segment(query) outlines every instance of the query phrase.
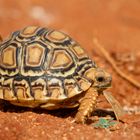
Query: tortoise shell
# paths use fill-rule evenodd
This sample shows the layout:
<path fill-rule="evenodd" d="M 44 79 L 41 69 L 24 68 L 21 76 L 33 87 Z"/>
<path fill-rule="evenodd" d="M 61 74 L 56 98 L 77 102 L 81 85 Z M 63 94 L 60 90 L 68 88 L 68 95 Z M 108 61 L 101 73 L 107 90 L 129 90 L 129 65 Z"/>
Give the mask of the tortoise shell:
<path fill-rule="evenodd" d="M 10 37 L 5 41 L 1 42 L 0 47 L 0 99 L 3 99 L 17 105 L 23 106 L 34 107 L 40 107 L 50 109 L 54 109 L 62 107 L 74 107 L 78 105 L 76 102 L 73 102 L 74 99 L 79 98 L 83 95 L 84 91 L 88 90 L 94 81 L 93 73 L 96 67 L 95 63 L 91 60 L 80 45 L 75 41 L 67 35 L 61 32 L 55 30 L 33 26 L 28 26 L 22 30 L 12 33 Z M 66 102 L 68 102 L 66 106 Z"/>

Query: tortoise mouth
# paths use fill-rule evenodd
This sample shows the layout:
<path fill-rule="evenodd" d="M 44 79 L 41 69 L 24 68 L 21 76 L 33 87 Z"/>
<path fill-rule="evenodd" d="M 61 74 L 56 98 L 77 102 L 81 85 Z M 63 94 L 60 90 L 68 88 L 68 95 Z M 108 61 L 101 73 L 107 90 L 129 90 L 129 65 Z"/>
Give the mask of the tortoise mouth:
<path fill-rule="evenodd" d="M 93 88 L 94 87 L 99 90 L 104 90 L 108 88 L 111 88 L 111 80 L 107 80 L 109 79 L 105 80 L 104 82 L 97 82 L 97 81 L 93 84 Z"/>
<path fill-rule="evenodd" d="M 105 84 L 100 84 L 94 85 L 94 87 L 100 90 L 102 90 L 100 89 L 104 90 L 108 88 L 111 88 L 111 83 L 103 83 Z"/>

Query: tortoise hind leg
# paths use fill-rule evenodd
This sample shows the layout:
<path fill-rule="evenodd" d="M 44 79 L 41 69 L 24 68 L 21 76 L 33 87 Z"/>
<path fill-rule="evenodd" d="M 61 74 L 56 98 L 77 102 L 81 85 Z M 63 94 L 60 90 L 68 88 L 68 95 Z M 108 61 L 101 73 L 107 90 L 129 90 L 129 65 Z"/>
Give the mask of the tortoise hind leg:
<path fill-rule="evenodd" d="M 75 117 L 75 121 L 78 123 L 85 123 L 86 120 L 91 114 L 95 109 L 96 107 L 97 99 L 99 95 L 96 89 L 95 89 L 91 87 L 89 90 L 88 88 L 88 90 L 82 100 L 81 100 L 79 108 L 77 113 Z"/>

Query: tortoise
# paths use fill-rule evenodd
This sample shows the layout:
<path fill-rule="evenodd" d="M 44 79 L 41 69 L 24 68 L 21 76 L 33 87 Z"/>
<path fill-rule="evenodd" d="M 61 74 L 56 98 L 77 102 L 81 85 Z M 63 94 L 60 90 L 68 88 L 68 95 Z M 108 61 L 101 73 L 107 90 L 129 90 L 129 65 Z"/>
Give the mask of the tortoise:
<path fill-rule="evenodd" d="M 107 88 L 111 86 L 111 75 L 104 70 L 98 67 L 93 60 L 91 60 L 82 47 L 75 41 L 67 35 L 59 31 L 51 29 L 34 26 L 28 26 L 21 30 L 13 32 L 7 40 L 1 41 L 0 46 L 0 99 L 10 102 L 12 104 L 19 106 L 31 107 L 32 108 L 38 107 L 46 109 L 51 110 L 62 108 L 70 108 L 79 107 L 77 113 L 75 117 L 75 121 L 79 123 L 85 123 L 87 119 L 95 109 L 98 96 Z"/>

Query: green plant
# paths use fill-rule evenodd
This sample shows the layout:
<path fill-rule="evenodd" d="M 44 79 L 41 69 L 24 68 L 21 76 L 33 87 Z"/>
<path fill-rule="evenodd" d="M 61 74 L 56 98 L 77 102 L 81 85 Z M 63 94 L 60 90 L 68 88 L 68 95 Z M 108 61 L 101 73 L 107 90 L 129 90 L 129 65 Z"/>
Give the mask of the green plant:
<path fill-rule="evenodd" d="M 100 118 L 98 122 L 93 125 L 95 128 L 109 128 L 116 124 L 117 123 L 112 120 L 114 119 L 109 119 L 109 120 L 102 118 Z"/>

